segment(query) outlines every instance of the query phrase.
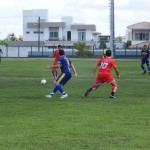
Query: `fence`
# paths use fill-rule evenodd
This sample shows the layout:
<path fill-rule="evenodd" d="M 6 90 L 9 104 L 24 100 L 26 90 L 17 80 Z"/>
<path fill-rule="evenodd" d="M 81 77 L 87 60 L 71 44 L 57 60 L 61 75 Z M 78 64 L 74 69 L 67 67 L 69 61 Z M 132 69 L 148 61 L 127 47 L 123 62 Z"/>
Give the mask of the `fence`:
<path fill-rule="evenodd" d="M 40 46 L 40 51 L 38 51 L 38 47 L 20 47 L 22 46 L 14 47 L 6 47 L 0 48 L 3 50 L 3 54 L 2 57 L 7 58 L 22 58 L 43 57 L 47 57 L 52 56 L 54 51 L 57 47 L 57 46 L 53 45 L 55 46 L 46 47 L 42 46 L 41 48 Z M 139 58 L 141 54 L 141 50 L 137 48 L 138 49 L 127 49 L 115 50 L 114 55 L 115 53 L 115 58 Z M 72 57 L 77 57 L 76 52 L 77 50 L 72 48 L 71 46 L 65 46 L 63 47 L 65 51 L 67 56 Z M 92 58 L 93 57 L 98 57 L 103 55 L 103 50 L 96 50 L 92 49 L 91 51 L 93 54 Z"/>

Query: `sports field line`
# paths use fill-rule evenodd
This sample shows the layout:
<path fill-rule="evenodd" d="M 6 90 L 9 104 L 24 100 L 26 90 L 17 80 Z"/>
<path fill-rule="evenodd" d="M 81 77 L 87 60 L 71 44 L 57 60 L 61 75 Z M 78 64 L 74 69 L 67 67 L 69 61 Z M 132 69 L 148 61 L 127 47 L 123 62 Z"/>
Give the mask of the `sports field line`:
<path fill-rule="evenodd" d="M 12 81 L 17 80 L 21 80 L 19 81 L 23 80 L 21 81 L 26 80 L 39 80 L 43 79 L 43 78 L 47 80 L 50 79 L 54 80 L 53 79 L 53 77 L 42 77 L 44 78 L 37 77 L 0 77 L 0 81 L 1 79 L 4 80 L 14 80 Z M 95 75 L 92 79 L 90 76 L 89 74 L 89 76 L 87 75 L 83 76 L 85 75 L 82 75 L 82 77 L 80 76 L 77 78 L 73 77 L 74 80 L 90 80 L 88 79 L 92 80 L 94 79 L 95 81 L 96 77 Z M 123 80 L 136 81 L 145 81 L 149 80 L 145 78 L 143 79 L 133 78 L 135 79 L 129 78 L 122 78 L 124 79 L 120 78 L 119 80 Z M 89 78 L 87 79 L 88 78 L 84 78 L 85 76 Z"/>

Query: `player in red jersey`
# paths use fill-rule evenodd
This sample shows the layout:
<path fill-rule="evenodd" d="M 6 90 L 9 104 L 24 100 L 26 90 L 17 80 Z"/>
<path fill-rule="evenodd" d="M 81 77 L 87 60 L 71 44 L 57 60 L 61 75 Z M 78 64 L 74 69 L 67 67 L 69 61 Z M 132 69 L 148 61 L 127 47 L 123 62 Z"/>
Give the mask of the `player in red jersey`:
<path fill-rule="evenodd" d="M 62 48 L 62 46 L 60 45 L 58 45 L 58 50 L 57 48 L 54 52 L 54 56 L 53 54 L 54 58 L 54 62 L 53 65 L 57 65 L 58 63 L 59 58 L 60 58 L 59 54 L 59 50 L 63 49 Z M 56 68 L 52 69 L 52 73 L 55 79 L 57 79 L 58 75 L 58 70 L 59 69 Z"/>
<path fill-rule="evenodd" d="M 91 74 L 91 77 L 93 77 L 97 69 L 98 68 L 100 67 L 96 81 L 96 83 L 87 90 L 85 94 L 85 97 L 87 97 L 89 93 L 93 90 L 96 90 L 100 85 L 104 83 L 108 83 L 112 86 L 112 90 L 111 93 L 110 98 L 116 98 L 115 95 L 116 89 L 117 91 L 117 86 L 116 82 L 114 78 L 110 73 L 112 67 L 113 67 L 115 71 L 118 78 L 120 78 L 119 72 L 117 68 L 117 66 L 114 60 L 110 58 L 111 54 L 111 50 L 107 50 L 106 53 L 105 57 L 101 58 L 96 64 Z"/>

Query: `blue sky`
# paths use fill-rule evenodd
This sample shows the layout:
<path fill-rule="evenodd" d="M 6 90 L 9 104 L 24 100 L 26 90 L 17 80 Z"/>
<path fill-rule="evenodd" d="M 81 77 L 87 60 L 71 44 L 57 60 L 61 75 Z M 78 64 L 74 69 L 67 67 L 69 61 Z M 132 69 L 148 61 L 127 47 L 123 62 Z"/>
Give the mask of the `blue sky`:
<path fill-rule="evenodd" d="M 56 0 L 44 0 L 40 1 L 34 0 L 4 0 L 6 1 L 1 1 L 0 10 L 0 39 L 1 39 L 5 37 L 10 33 L 14 32 L 16 36 L 22 35 L 22 11 L 28 9 L 48 9 L 49 11 L 49 20 L 54 21 L 58 20 L 63 16 L 73 16 L 75 24 L 76 23 L 95 24 L 98 32 L 102 33 L 104 35 L 108 35 L 110 32 L 110 28 L 109 30 L 110 24 L 109 25 L 110 12 L 109 8 L 110 4 L 110 0 Z M 150 22 L 150 1 L 148 0 L 114 0 L 115 2 L 115 35 L 118 36 L 124 36 L 126 33 L 127 26 L 136 23 L 146 21 Z"/>

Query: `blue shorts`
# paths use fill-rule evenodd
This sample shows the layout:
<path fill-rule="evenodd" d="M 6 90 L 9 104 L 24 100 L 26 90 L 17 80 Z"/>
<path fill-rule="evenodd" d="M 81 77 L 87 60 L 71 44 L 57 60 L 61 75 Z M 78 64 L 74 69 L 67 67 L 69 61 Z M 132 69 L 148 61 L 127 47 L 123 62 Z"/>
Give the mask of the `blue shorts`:
<path fill-rule="evenodd" d="M 146 62 L 147 66 L 149 64 L 149 60 L 147 59 L 142 59 L 142 64 L 143 66 Z"/>
<path fill-rule="evenodd" d="M 58 79 L 56 80 L 59 84 L 64 86 L 67 82 L 67 81 L 71 79 L 72 75 L 71 73 L 61 73 L 58 77 Z"/>

